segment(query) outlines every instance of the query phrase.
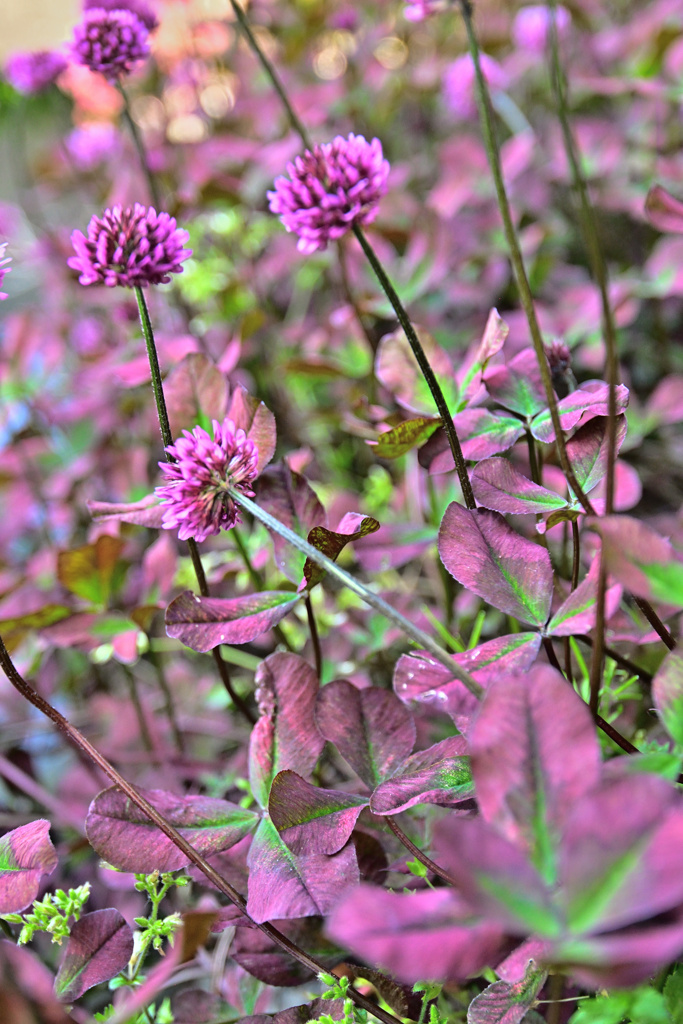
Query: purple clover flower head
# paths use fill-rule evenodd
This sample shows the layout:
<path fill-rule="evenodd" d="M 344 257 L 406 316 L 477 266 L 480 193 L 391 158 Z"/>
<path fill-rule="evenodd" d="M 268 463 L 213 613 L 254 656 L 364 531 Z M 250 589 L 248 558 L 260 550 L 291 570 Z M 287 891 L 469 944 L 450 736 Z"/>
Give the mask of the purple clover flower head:
<path fill-rule="evenodd" d="M 419 22 L 424 20 L 433 14 L 445 10 L 446 6 L 445 0 L 411 0 L 407 0 L 404 12 L 404 17 L 408 20 L 414 22 Z"/>
<path fill-rule="evenodd" d="M 545 348 L 546 356 L 551 373 L 553 388 L 559 398 L 563 398 L 577 387 L 576 381 L 571 368 L 571 352 L 568 346 L 561 339 L 555 338 Z"/>
<path fill-rule="evenodd" d="M 138 16 L 129 10 L 116 9 L 109 11 L 99 7 L 85 11 L 83 22 L 74 29 L 73 53 L 76 59 L 91 70 L 102 74 L 111 81 L 131 71 L 135 64 L 149 55 L 148 30 Z"/>
<path fill-rule="evenodd" d="M 15 90 L 25 95 L 32 95 L 44 91 L 50 87 L 67 67 L 67 59 L 57 51 L 38 51 L 27 53 L 17 53 L 9 58 L 5 67 L 5 76 Z"/>
<path fill-rule="evenodd" d="M 164 529 L 177 529 L 180 540 L 193 538 L 198 542 L 231 528 L 240 522 L 239 509 L 226 490 L 231 485 L 249 497 L 254 496 L 250 484 L 256 477 L 258 470 L 258 449 L 254 442 L 248 439 L 244 429 L 237 429 L 232 419 L 226 418 L 222 424 L 213 419 L 213 439 L 202 427 L 197 426 L 191 431 L 183 430 L 183 436 L 164 450 L 176 461 L 159 463 L 166 480 L 154 491 L 164 506 L 162 524 Z"/>
<path fill-rule="evenodd" d="M 182 272 L 182 263 L 193 253 L 183 247 L 189 238 L 188 231 L 177 228 L 176 220 L 164 212 L 158 213 L 152 208 L 136 204 L 125 209 L 118 205 L 104 211 L 102 217 L 92 217 L 87 229 L 87 236 L 77 230 L 72 233 L 71 239 L 76 255 L 68 260 L 68 265 L 80 273 L 79 282 L 85 286 L 103 282 L 106 286 L 145 287 L 151 284 L 169 283 L 171 274 Z"/>
<path fill-rule="evenodd" d="M 376 138 L 369 142 L 362 136 L 350 134 L 348 138 L 337 136 L 332 142 L 316 146 L 287 165 L 289 179 L 282 175 L 276 179 L 274 191 L 268 192 L 270 211 L 279 215 L 287 231 L 296 233 L 299 237 L 297 248 L 306 254 L 325 249 L 330 241 L 340 238 L 354 225 L 370 223 L 377 216 L 379 199 L 386 191 L 390 164 L 384 159 L 380 141 Z"/>
<path fill-rule="evenodd" d="M 475 69 L 470 53 L 461 56 L 447 67 L 444 78 L 444 94 L 446 102 L 453 114 L 464 120 L 471 118 L 476 114 L 475 85 Z M 508 83 L 508 77 L 499 63 L 485 53 L 480 53 L 480 62 L 483 75 L 489 87 L 495 89 L 504 89 Z"/>
<path fill-rule="evenodd" d="M 143 0 L 84 0 L 83 7 L 84 12 L 97 8 L 107 11 L 118 10 L 129 11 L 138 17 L 150 34 L 158 27 L 159 21 L 155 12 L 150 5 Z"/>
<path fill-rule="evenodd" d="M 512 29 L 513 40 L 518 48 L 537 54 L 543 54 L 548 44 L 551 20 L 551 11 L 544 5 L 532 5 L 522 8 L 516 15 Z M 565 7 L 557 5 L 556 10 L 556 24 L 558 36 L 564 35 L 569 27 L 571 20 L 570 14 Z"/>
<path fill-rule="evenodd" d="M 11 257 L 5 257 L 5 254 L 7 243 L 2 243 L 0 246 L 0 288 L 2 285 L 5 275 L 9 273 L 11 269 L 8 265 L 11 261 Z M 8 298 L 8 294 L 0 291 L 0 300 L 4 300 Z"/>

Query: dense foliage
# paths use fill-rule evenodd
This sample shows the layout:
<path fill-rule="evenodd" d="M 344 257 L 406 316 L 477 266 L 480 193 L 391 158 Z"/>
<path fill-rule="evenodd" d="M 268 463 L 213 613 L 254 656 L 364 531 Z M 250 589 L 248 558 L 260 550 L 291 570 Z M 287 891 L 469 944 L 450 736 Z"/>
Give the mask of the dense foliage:
<path fill-rule="evenodd" d="M 678 0 L 567 0 L 562 5 L 428 0 L 414 2 L 87 0 L 68 48 L 10 57 L 0 87 L 4 181 L 0 206 L 0 667 L 0 1020 L 43 1024 L 364 1021 L 493 1024 L 681 1024 L 683 1012 L 683 661 L 676 648 L 683 602 L 683 358 L 678 342 L 683 313 L 683 10 Z"/>

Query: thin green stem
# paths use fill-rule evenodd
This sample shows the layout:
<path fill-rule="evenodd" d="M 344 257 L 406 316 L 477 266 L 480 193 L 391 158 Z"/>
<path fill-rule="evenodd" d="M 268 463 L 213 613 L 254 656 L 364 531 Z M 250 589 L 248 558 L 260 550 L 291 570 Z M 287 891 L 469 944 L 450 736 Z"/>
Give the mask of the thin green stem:
<path fill-rule="evenodd" d="M 465 503 L 468 509 L 473 510 L 476 506 L 466 464 L 451 413 L 442 390 L 413 325 L 393 285 L 376 254 L 359 226 L 354 224 L 353 231 L 394 311 L 432 395 L 443 424 L 453 456 Z"/>
<path fill-rule="evenodd" d="M 157 411 L 161 435 L 167 461 L 172 462 L 174 457 L 165 449 L 173 445 L 173 439 L 164 394 L 161 374 L 152 325 L 144 294 L 141 287 L 135 286 L 135 292 L 140 318 L 141 326 L 147 349 L 152 385 Z M 253 726 L 256 718 L 248 706 L 234 689 L 227 667 L 217 648 L 213 649 L 212 656 L 221 680 L 234 705 Z M 210 591 L 201 560 L 197 544 L 194 538 L 188 538 L 187 543 L 200 594 L 205 597 L 210 596 Z"/>
<path fill-rule="evenodd" d="M 209 881 L 248 917 L 246 899 L 218 873 L 198 851 L 157 811 L 63 715 L 40 695 L 17 670 L 0 636 L 0 666 L 11 684 L 23 697 L 56 725 L 79 750 L 86 754 L 150 821 L 200 870 Z M 308 954 L 271 924 L 252 922 L 273 942 L 314 974 L 318 974 L 327 970 L 324 964 Z M 385 1024 L 401 1024 L 400 1019 L 379 1007 L 354 990 L 349 990 L 349 996 L 358 1006 L 366 1010 Z"/>
<path fill-rule="evenodd" d="M 312 143 L 305 127 L 294 110 L 291 104 L 284 87 L 273 65 L 265 54 L 253 33 L 243 9 L 236 0 L 230 0 L 233 11 L 240 26 L 253 52 L 261 64 L 275 89 L 284 107 L 291 125 L 299 135 L 306 149 L 312 149 Z"/>
<path fill-rule="evenodd" d="M 322 675 L 322 654 L 317 625 L 312 605 L 310 595 L 306 594 L 305 604 L 311 640 L 313 648 L 316 674 L 319 681 Z"/>
<path fill-rule="evenodd" d="M 434 862 L 430 857 L 417 847 L 400 827 L 393 816 L 385 814 L 384 819 L 388 826 L 404 847 L 410 851 L 416 858 L 419 861 L 434 874 L 450 885 L 456 886 L 457 884 L 447 871 Z"/>
<path fill-rule="evenodd" d="M 270 529 L 277 533 L 356 594 L 367 604 L 372 607 L 400 629 L 411 639 L 452 672 L 453 677 L 458 679 L 478 700 L 483 697 L 484 691 L 474 678 L 455 662 L 450 654 L 428 635 L 412 623 L 383 599 L 321 552 L 295 533 L 273 516 L 235 488 L 229 487 L 228 492 L 233 499 L 252 515 Z"/>
<path fill-rule="evenodd" d="M 523 309 L 527 319 L 532 341 L 539 367 L 555 435 L 557 448 L 563 472 L 574 493 L 587 513 L 593 513 L 592 505 L 580 486 L 569 461 L 552 381 L 531 291 L 502 173 L 499 151 L 493 125 L 493 115 L 489 91 L 481 69 L 479 49 L 472 21 L 472 9 L 469 0 L 459 0 L 476 76 L 476 96 L 483 136 L 509 251 L 514 276 Z"/>
<path fill-rule="evenodd" d="M 152 325 L 147 305 L 143 291 L 139 285 L 134 288 L 136 297 L 142 331 L 146 346 L 150 368 L 151 380 L 157 411 L 162 440 L 165 449 L 173 444 L 173 440 L 163 389 L 162 379 Z M 171 460 L 166 452 L 167 460 Z"/>
<path fill-rule="evenodd" d="M 123 101 L 123 118 L 130 132 L 143 174 L 146 180 L 152 202 L 157 212 L 161 210 L 161 197 L 156 179 L 150 168 L 146 150 L 138 127 L 132 116 L 127 95 L 120 81 L 116 81 L 116 87 Z"/>

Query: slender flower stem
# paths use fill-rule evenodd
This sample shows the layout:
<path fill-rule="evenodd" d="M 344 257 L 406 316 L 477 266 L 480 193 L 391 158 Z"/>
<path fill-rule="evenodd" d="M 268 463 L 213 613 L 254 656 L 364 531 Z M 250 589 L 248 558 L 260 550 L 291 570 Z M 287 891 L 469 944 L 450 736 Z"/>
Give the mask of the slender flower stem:
<path fill-rule="evenodd" d="M 444 426 L 454 460 L 465 502 L 468 509 L 473 510 L 476 505 L 465 461 L 452 417 L 441 388 L 412 323 L 400 299 L 382 265 L 359 225 L 355 224 L 352 229 L 394 311 L 429 388 Z"/>
<path fill-rule="evenodd" d="M 204 875 L 209 881 L 248 917 L 246 899 L 218 873 L 198 851 L 151 805 L 63 715 L 40 695 L 18 672 L 0 636 L 0 665 L 12 686 L 28 701 L 55 724 L 79 750 L 86 754 L 128 798 Z M 307 953 L 269 923 L 259 924 L 252 922 L 278 946 L 313 973 L 318 974 L 327 970 L 325 966 Z M 368 1011 L 385 1024 L 401 1024 L 400 1020 L 392 1014 L 382 1009 L 351 988 L 348 994 L 358 1006 Z"/>
<path fill-rule="evenodd" d="M 427 383 L 443 422 L 454 459 L 466 505 L 470 510 L 476 507 L 466 466 L 451 414 L 441 388 L 405 309 L 381 263 L 358 225 L 353 225 L 353 231 L 372 267 L 379 282 L 394 310 Z M 267 73 L 284 106 L 292 126 L 298 133 L 305 147 L 310 150 L 312 145 L 306 129 L 294 111 L 284 88 L 273 66 L 261 48 L 250 27 L 246 17 L 236 0 L 231 0 L 231 5 L 252 49 Z"/>
<path fill-rule="evenodd" d="M 235 488 L 228 487 L 228 494 L 247 511 L 270 529 L 277 533 L 360 597 L 368 605 L 378 611 L 442 664 L 479 700 L 484 696 L 484 690 L 471 675 L 455 662 L 448 652 L 379 596 L 321 552 L 295 533 L 273 516 Z"/>
<path fill-rule="evenodd" d="M 384 819 L 391 830 L 405 848 L 409 850 L 415 857 L 419 861 L 434 874 L 449 884 L 454 886 L 458 883 L 450 876 L 446 870 L 442 868 L 414 844 L 391 815 L 384 815 Z"/>
<path fill-rule="evenodd" d="M 305 604 L 309 628 L 314 654 L 316 675 L 319 681 L 321 679 L 322 671 L 322 654 L 317 625 L 310 597 L 310 595 L 306 595 Z"/>
<path fill-rule="evenodd" d="M 291 125 L 299 135 L 306 149 L 312 148 L 311 140 L 305 127 L 294 110 L 291 104 L 285 89 L 274 67 L 262 49 L 251 28 L 244 12 L 237 0 L 230 0 L 233 11 L 242 31 L 246 37 L 249 45 L 264 69 L 279 97 L 284 107 Z"/>
<path fill-rule="evenodd" d="M 512 217 L 507 193 L 502 174 L 499 152 L 493 126 L 493 116 L 489 91 L 481 69 L 478 43 L 473 28 L 471 3 L 467 0 L 458 0 L 465 26 L 476 77 L 476 96 L 484 141 L 491 170 L 516 284 L 528 324 L 540 371 L 555 435 L 558 452 L 564 474 L 575 495 L 587 513 L 592 513 L 592 506 L 579 484 L 569 461 L 550 372 L 522 254 Z"/>
<path fill-rule="evenodd" d="M 146 180 L 151 200 L 157 212 L 161 210 L 161 197 L 156 179 L 150 168 L 147 153 L 138 127 L 132 116 L 127 95 L 119 80 L 115 85 L 123 101 L 123 118 L 130 132 L 140 165 Z"/>
<path fill-rule="evenodd" d="M 577 518 L 571 522 L 573 556 L 572 561 L 571 592 L 577 588 L 579 582 L 580 564 L 580 532 Z M 565 666 L 565 672 L 570 682 L 573 682 L 573 677 L 571 663 L 571 656 L 570 637 L 564 638 Z"/>
<path fill-rule="evenodd" d="M 613 512 L 614 494 L 614 466 L 616 459 L 616 388 L 618 381 L 618 365 L 615 322 L 609 299 L 608 271 L 595 226 L 595 218 L 586 183 L 581 170 L 580 159 L 569 122 L 567 100 L 567 83 L 560 63 L 555 1 L 550 0 L 551 77 L 566 154 L 571 172 L 573 185 L 579 200 L 579 218 L 594 278 L 598 286 L 601 300 L 602 328 L 606 350 L 606 373 L 609 389 L 607 427 L 607 456 L 605 502 L 605 513 L 609 516 Z M 597 586 L 595 638 L 590 673 L 590 707 L 595 715 L 598 709 L 600 684 L 604 666 L 605 600 L 607 585 L 607 573 L 601 553 Z"/>
<path fill-rule="evenodd" d="M 181 755 L 185 753 L 185 743 L 183 735 L 178 723 L 173 696 L 165 674 L 162 655 L 153 649 L 150 642 L 148 655 L 155 672 L 158 684 L 164 699 L 164 709 L 170 725 L 177 751 Z"/>
<path fill-rule="evenodd" d="M 142 287 L 136 286 L 135 291 L 139 312 L 142 331 L 144 336 L 148 355 L 152 385 L 164 449 L 172 445 L 173 441 L 163 389 L 161 374 L 151 320 Z M 227 666 L 221 656 L 218 648 L 214 648 L 212 656 L 222 682 L 234 705 L 251 724 L 257 720 L 251 710 L 235 690 L 232 684 Z M 210 591 L 196 541 L 189 537 L 187 543 L 201 596 L 210 596 Z M 172 461 L 172 456 L 165 452 L 168 461 Z"/>

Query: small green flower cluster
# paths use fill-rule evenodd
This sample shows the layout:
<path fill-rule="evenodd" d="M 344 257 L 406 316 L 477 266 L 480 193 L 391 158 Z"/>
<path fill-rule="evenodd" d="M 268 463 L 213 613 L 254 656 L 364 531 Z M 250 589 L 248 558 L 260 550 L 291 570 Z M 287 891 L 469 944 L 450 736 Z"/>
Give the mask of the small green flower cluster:
<path fill-rule="evenodd" d="M 53 943 L 61 944 L 62 939 L 69 936 L 72 924 L 79 920 L 83 908 L 89 897 L 91 884 L 87 882 L 75 889 L 69 889 L 68 894 L 59 888 L 53 893 L 49 893 L 41 900 L 34 900 L 31 913 L 25 914 L 14 913 L 2 915 L 2 919 L 12 924 L 23 924 L 18 940 L 18 945 L 28 944 L 37 932 L 45 932 L 51 935 Z"/>

